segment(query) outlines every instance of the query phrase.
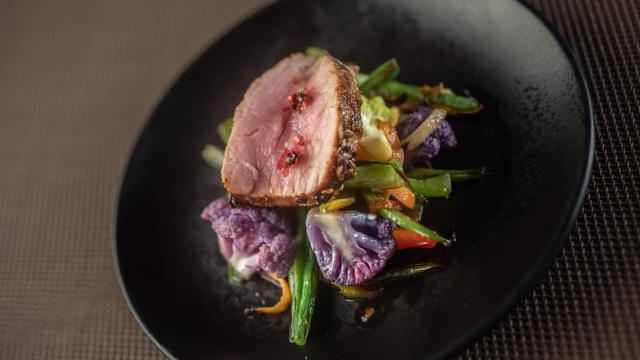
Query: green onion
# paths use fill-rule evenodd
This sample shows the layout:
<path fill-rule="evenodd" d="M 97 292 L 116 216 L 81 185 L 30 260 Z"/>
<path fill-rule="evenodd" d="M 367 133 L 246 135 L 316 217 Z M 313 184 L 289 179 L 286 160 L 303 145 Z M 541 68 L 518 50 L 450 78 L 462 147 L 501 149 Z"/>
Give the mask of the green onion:
<path fill-rule="evenodd" d="M 207 144 L 203 149 L 201 153 L 202 158 L 211 166 L 215 168 L 220 169 L 222 165 L 224 158 L 224 151 L 219 148 L 213 145 Z"/>
<path fill-rule="evenodd" d="M 449 174 L 445 173 L 444 175 L 438 175 L 440 176 L 424 179 L 417 179 L 409 178 L 409 182 L 414 192 L 421 195 L 425 197 L 444 197 L 448 196 L 451 192 L 451 179 Z"/>
<path fill-rule="evenodd" d="M 403 186 L 404 184 L 402 177 L 399 175 L 394 167 L 390 165 L 374 164 L 358 166 L 357 165 L 355 177 L 345 182 L 345 189 L 371 189 L 382 190 L 396 188 Z"/>
<path fill-rule="evenodd" d="M 361 93 L 366 94 L 371 91 L 376 89 L 378 86 L 387 81 L 392 80 L 398 75 L 399 71 L 399 66 L 396 59 L 390 59 L 377 67 L 359 87 Z"/>
<path fill-rule="evenodd" d="M 298 218 L 298 230 L 294 242 L 297 253 L 293 264 L 289 272 L 289 284 L 292 296 L 291 303 L 291 310 L 290 341 L 301 346 L 305 344 L 310 326 L 316 299 L 317 289 L 318 271 L 315 256 L 309 244 L 306 234 L 305 219 L 306 221 L 306 210 L 300 210 Z"/>
<path fill-rule="evenodd" d="M 447 170 L 441 169 L 419 168 L 413 168 L 407 171 L 407 175 L 416 178 L 426 178 L 445 174 L 449 174 L 452 182 L 459 182 L 478 179 L 486 176 L 490 175 L 489 170 L 485 167 L 480 167 L 480 168 L 461 170 Z"/>
<path fill-rule="evenodd" d="M 227 143 L 231 134 L 232 129 L 233 125 L 233 118 L 229 118 L 217 125 L 217 131 L 220 138 L 225 144 Z"/>

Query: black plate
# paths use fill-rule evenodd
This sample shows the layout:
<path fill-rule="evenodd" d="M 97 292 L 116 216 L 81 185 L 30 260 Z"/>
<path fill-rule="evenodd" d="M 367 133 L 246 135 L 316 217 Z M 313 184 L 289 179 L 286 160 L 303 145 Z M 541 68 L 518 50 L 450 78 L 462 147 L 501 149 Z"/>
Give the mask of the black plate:
<path fill-rule="evenodd" d="M 594 135 L 588 95 L 581 74 L 568 50 L 542 20 L 521 3 L 507 0 L 368 1 L 352 2 L 336 1 L 291 1 L 274 4 L 250 18 L 211 46 L 179 79 L 154 111 L 132 154 L 121 189 L 116 219 L 115 255 L 121 283 L 133 313 L 147 333 L 167 355 L 183 359 L 204 358 L 346 358 L 421 358 L 446 356 L 472 340 L 516 303 L 546 270 L 565 241 L 583 199 L 591 167 Z M 355 316 L 362 304 L 347 302 L 323 287 L 307 346 L 302 348 L 287 342 L 288 315 L 248 319 L 242 309 L 259 303 L 256 291 L 272 302 L 277 291 L 259 279 L 241 287 L 227 284 L 225 267 L 209 225 L 198 217 L 208 202 L 223 193 L 218 174 L 201 160 L 200 151 L 206 143 L 220 144 L 215 129 L 217 122 L 231 115 L 251 80 L 285 56 L 310 45 L 322 46 L 344 61 L 352 61 L 369 71 L 387 58 L 396 57 L 401 65 L 400 79 L 416 83 L 444 82 L 458 91 L 468 89 L 487 106 L 480 116 L 452 120 L 460 145 L 458 149 L 441 154 L 435 165 L 451 168 L 490 166 L 493 176 L 478 183 L 455 188 L 451 199 L 433 202 L 428 223 L 446 233 L 454 225 L 459 243 L 444 254 L 424 251 L 410 255 L 425 258 L 437 256 L 448 265 L 445 270 L 391 286 L 376 304 L 380 311 L 367 326 L 358 323 Z"/>

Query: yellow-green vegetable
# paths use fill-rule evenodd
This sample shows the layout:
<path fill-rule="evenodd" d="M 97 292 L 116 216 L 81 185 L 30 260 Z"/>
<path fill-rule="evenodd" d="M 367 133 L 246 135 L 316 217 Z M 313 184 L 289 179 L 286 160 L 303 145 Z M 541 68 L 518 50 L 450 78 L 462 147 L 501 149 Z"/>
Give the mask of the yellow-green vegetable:
<path fill-rule="evenodd" d="M 379 96 L 375 96 L 369 99 L 363 96 L 361 110 L 363 129 L 363 136 L 359 144 L 374 160 L 384 161 L 389 159 L 392 155 L 392 149 L 383 131 L 378 128 L 378 121 L 386 122 L 394 126 L 398 123 L 399 111 L 397 107 L 387 107 L 383 99 Z"/>

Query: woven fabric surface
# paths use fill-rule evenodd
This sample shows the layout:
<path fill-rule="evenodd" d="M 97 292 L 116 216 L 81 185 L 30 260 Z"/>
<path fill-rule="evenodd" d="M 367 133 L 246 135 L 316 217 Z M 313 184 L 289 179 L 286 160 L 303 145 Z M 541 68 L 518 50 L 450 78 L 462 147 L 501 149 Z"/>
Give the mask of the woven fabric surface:
<path fill-rule="evenodd" d="M 269 1 L 260 0 L 111 1 L 107 2 L 11 0 L 1 2 L 0 21 L 0 359 L 159 359 L 163 358 L 129 313 L 117 283 L 111 253 L 112 214 L 120 175 L 139 129 L 165 90 L 200 51 L 234 24 Z M 534 0 L 531 4 L 545 15 L 573 48 L 584 70 L 593 101 L 597 131 L 596 154 L 593 176 L 583 210 L 563 252 L 537 287 L 506 318 L 459 356 L 465 359 L 507 358 L 590 359 L 640 358 L 640 38 L 640 4 L 634 0 Z"/>

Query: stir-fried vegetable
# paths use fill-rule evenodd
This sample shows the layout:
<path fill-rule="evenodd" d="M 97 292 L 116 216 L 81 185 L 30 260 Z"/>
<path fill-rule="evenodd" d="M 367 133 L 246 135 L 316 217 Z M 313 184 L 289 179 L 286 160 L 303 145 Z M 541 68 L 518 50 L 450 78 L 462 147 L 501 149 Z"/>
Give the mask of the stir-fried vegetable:
<path fill-rule="evenodd" d="M 201 153 L 202 158 L 211 166 L 217 169 L 221 169 L 224 158 L 224 152 L 219 148 L 214 145 L 207 144 L 203 149 Z"/>
<path fill-rule="evenodd" d="M 297 253 L 293 264 L 289 272 L 289 283 L 292 295 L 291 308 L 291 321 L 289 338 L 291 342 L 301 346 L 305 344 L 311 322 L 316 300 L 318 272 L 315 256 L 308 242 L 305 223 L 306 211 L 300 210 L 298 218 L 298 228 L 294 242 Z"/>
<path fill-rule="evenodd" d="M 405 176 L 404 175 L 404 172 L 401 161 L 397 159 L 393 159 L 391 160 L 384 161 L 366 160 L 360 160 L 356 161 L 357 165 L 386 165 L 390 166 L 396 170 L 401 177 Z"/>
<path fill-rule="evenodd" d="M 278 277 L 274 274 L 270 272 L 266 272 L 267 276 L 276 282 L 282 291 L 281 296 L 279 300 L 275 305 L 267 307 L 263 307 L 251 308 L 245 310 L 246 315 L 257 314 L 278 314 L 286 311 L 289 307 L 291 300 L 291 294 L 289 285 L 285 279 Z"/>
<path fill-rule="evenodd" d="M 398 210 L 390 209 L 379 209 L 378 214 L 388 219 L 401 227 L 419 234 L 426 237 L 434 240 L 446 246 L 450 245 L 450 240 L 443 237 L 434 231 L 413 220 L 409 217 Z M 371 192 L 364 192 L 363 196 L 366 202 L 369 203 L 379 196 Z"/>
<path fill-rule="evenodd" d="M 401 96 L 405 94 L 411 99 L 419 103 L 424 101 L 425 97 L 420 86 L 403 83 L 394 80 L 390 80 L 378 85 L 376 92 L 380 95 L 393 98 Z M 365 73 L 358 73 L 355 75 L 358 86 L 360 86 L 369 79 L 370 75 Z"/>
<path fill-rule="evenodd" d="M 457 146 L 457 140 L 452 128 L 447 120 L 441 120 L 427 137 L 413 149 L 406 152 L 406 161 L 405 165 L 409 165 L 419 163 L 429 163 L 429 159 L 433 158 L 440 152 L 441 148 L 452 149 Z M 432 108 L 420 106 L 406 116 L 403 121 L 399 123 L 396 129 L 400 138 L 406 139 L 425 123 L 432 112 Z"/>
<path fill-rule="evenodd" d="M 353 204 L 356 200 L 355 197 L 347 197 L 345 198 L 340 198 L 332 200 L 326 203 L 321 204 L 320 206 L 320 210 L 323 211 L 336 211 L 349 206 Z"/>
<path fill-rule="evenodd" d="M 407 144 L 407 149 L 410 151 L 415 149 L 422 144 L 425 139 L 427 139 L 436 128 L 441 121 L 445 119 L 446 115 L 446 111 L 441 109 L 433 109 L 429 115 L 424 122 L 407 137 L 403 140 L 403 144 Z"/>
<path fill-rule="evenodd" d="M 445 172 L 445 174 L 425 179 L 417 179 L 409 178 L 409 182 L 413 190 L 417 193 L 425 197 L 444 197 L 448 196 L 451 192 L 451 179 L 449 174 Z"/>
<path fill-rule="evenodd" d="M 393 254 L 395 249 L 395 243 L 392 237 L 392 230 L 396 227 L 393 223 L 379 216 L 356 211 L 324 212 L 312 208 L 308 213 L 306 222 L 307 234 L 321 272 L 328 279 L 337 284 L 350 285 L 361 283 L 372 278 L 380 272 Z"/>
<path fill-rule="evenodd" d="M 217 131 L 220 138 L 225 144 L 227 143 L 231 133 L 233 125 L 233 118 L 229 118 L 217 125 Z"/>
<path fill-rule="evenodd" d="M 379 287 L 372 286 L 352 285 L 338 285 L 328 280 L 321 275 L 320 278 L 324 283 L 338 291 L 340 295 L 347 299 L 354 300 L 370 299 L 375 297 L 379 295 L 383 289 Z"/>
<path fill-rule="evenodd" d="M 445 174 L 449 174 L 452 182 L 460 182 L 479 179 L 486 176 L 490 175 L 489 170 L 485 167 L 481 167 L 479 168 L 463 170 L 445 170 L 441 169 L 421 168 L 413 168 L 407 171 L 407 175 L 416 178 L 427 178 L 441 175 Z"/>
<path fill-rule="evenodd" d="M 475 98 L 456 95 L 451 89 L 444 87 L 442 83 L 437 86 L 423 86 L 421 89 L 426 96 L 430 104 L 435 108 L 441 108 L 447 111 L 447 113 L 451 115 L 466 114 L 473 114 L 482 110 L 483 107 Z"/>
<path fill-rule="evenodd" d="M 443 237 L 434 231 L 415 221 L 410 218 L 406 215 L 399 211 L 391 209 L 381 209 L 379 212 L 380 215 L 394 222 L 399 226 L 412 231 L 441 243 L 446 246 L 449 246 L 451 241 Z"/>
<path fill-rule="evenodd" d="M 392 189 L 404 186 L 403 179 L 393 167 L 389 165 L 375 164 L 358 166 L 357 165 L 355 177 L 345 182 L 345 188 L 350 189 L 374 189 L 379 190 Z"/>
<path fill-rule="evenodd" d="M 393 235 L 396 242 L 396 249 L 400 250 L 419 247 L 424 248 L 432 248 L 438 245 L 436 241 L 414 232 L 403 228 L 399 228 L 394 230 Z"/>
<path fill-rule="evenodd" d="M 440 264 L 429 262 L 424 263 L 420 263 L 412 264 L 388 270 L 384 272 L 374 279 L 372 282 L 382 283 L 388 281 L 403 279 L 416 276 L 421 274 L 429 270 L 444 267 Z"/>
<path fill-rule="evenodd" d="M 340 295 L 347 299 L 354 300 L 361 300 L 374 298 L 382 293 L 383 289 L 382 285 L 386 282 L 391 281 L 405 279 L 417 276 L 426 272 L 432 269 L 442 268 L 442 265 L 436 263 L 429 262 L 425 263 L 420 263 L 412 264 L 391 269 L 383 272 L 375 278 L 361 285 L 337 285 L 321 277 L 323 282 L 339 291 Z"/>
<path fill-rule="evenodd" d="M 362 96 L 361 114 L 363 129 L 363 135 L 359 145 L 368 157 L 373 160 L 387 160 L 392 157 L 393 153 L 391 145 L 387 139 L 385 132 L 378 126 L 382 123 L 387 123 L 395 126 L 398 120 L 399 112 L 398 108 L 394 107 L 387 107 L 384 101 L 381 97 L 373 97 L 369 99 L 366 97 Z"/>
<path fill-rule="evenodd" d="M 382 84 L 387 81 L 392 80 L 399 74 L 399 66 L 396 59 L 390 59 L 382 64 L 373 71 L 362 84 L 358 85 L 361 93 L 366 94 L 375 89 Z"/>
<path fill-rule="evenodd" d="M 248 206 L 231 206 L 227 197 L 223 196 L 210 203 L 201 214 L 201 219 L 209 221 L 218 238 L 218 249 L 221 254 L 243 278 L 248 279 L 258 270 L 271 271 L 282 277 L 286 276 L 295 256 L 295 252 L 292 237 L 292 230 L 290 220 L 282 210 L 275 208 L 263 208 Z"/>
<path fill-rule="evenodd" d="M 415 195 L 412 190 L 405 186 L 403 186 L 398 188 L 385 190 L 383 194 L 385 198 L 386 197 L 392 196 L 403 205 L 408 208 L 413 209 L 415 206 Z"/>
<path fill-rule="evenodd" d="M 376 96 L 369 98 L 362 96 L 361 114 L 363 118 L 363 123 L 367 122 L 368 123 L 376 119 L 390 124 L 394 126 L 397 124 L 399 116 L 399 111 L 397 107 L 392 106 L 390 107 L 386 105 L 383 98 Z"/>

